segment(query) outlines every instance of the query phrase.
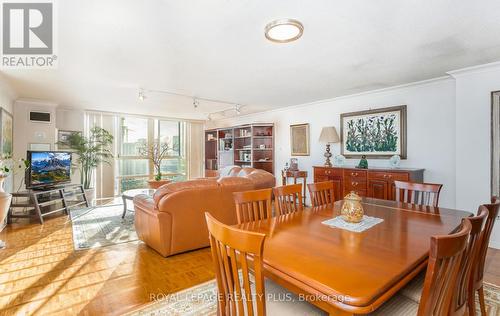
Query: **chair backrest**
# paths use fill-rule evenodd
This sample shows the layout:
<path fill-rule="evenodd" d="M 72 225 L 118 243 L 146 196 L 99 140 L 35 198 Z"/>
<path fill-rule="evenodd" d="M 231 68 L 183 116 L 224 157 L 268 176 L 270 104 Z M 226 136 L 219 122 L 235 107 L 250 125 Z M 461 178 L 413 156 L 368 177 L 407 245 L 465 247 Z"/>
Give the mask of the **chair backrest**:
<path fill-rule="evenodd" d="M 484 271 L 484 267 L 490 239 L 494 224 L 499 212 L 500 202 L 500 197 L 492 197 L 491 204 L 486 204 L 480 207 L 480 212 L 482 207 L 486 208 L 489 213 L 483 230 L 480 237 L 480 244 L 477 255 L 476 261 L 474 265 L 473 278 L 473 282 L 476 289 L 479 287 L 475 286 L 479 283 L 482 284 Z"/>
<path fill-rule="evenodd" d="M 309 191 L 312 204 L 313 207 L 325 205 L 333 205 L 335 200 L 334 193 L 334 185 L 333 181 L 327 181 L 325 182 L 320 182 L 309 184 L 307 186 Z"/>
<path fill-rule="evenodd" d="M 281 215 L 303 210 L 302 184 L 295 184 L 291 185 L 287 185 L 273 188 L 274 195 L 275 199 L 275 209 L 276 215 Z"/>
<path fill-rule="evenodd" d="M 398 181 L 394 181 L 395 185 L 396 193 L 396 201 L 420 205 L 437 207 L 439 200 L 439 196 L 442 186 L 441 184 L 421 183 Z"/>
<path fill-rule="evenodd" d="M 233 195 L 236 205 L 236 211 L 238 224 L 246 222 L 259 220 L 271 217 L 272 215 L 272 205 L 271 201 L 272 195 L 272 189 L 268 189 L 256 190 L 240 192 L 234 192 Z"/>
<path fill-rule="evenodd" d="M 448 235 L 431 237 L 431 244 L 427 269 L 421 298 L 418 311 L 418 316 L 439 315 L 447 315 L 450 309 L 452 299 L 455 288 L 460 267 L 466 249 L 469 236 L 471 229 L 471 225 L 469 221 L 463 221 L 461 229 L 456 233 Z"/>
<path fill-rule="evenodd" d="M 264 278 L 262 268 L 262 258 L 265 235 L 263 234 L 241 230 L 228 226 L 219 222 L 206 211 L 205 215 L 209 232 L 211 251 L 215 267 L 217 284 L 219 293 L 218 300 L 219 315 L 266 315 L 265 299 Z M 252 293 L 252 288 L 250 284 L 250 272 L 251 270 L 255 280 L 255 293 Z M 251 255 L 252 261 L 247 261 L 247 255 Z M 241 267 L 241 277 L 240 279 L 239 267 Z"/>
<path fill-rule="evenodd" d="M 471 230 L 468 243 L 460 268 L 453 297 L 449 315 L 459 315 L 461 316 L 466 314 L 472 272 L 473 266 L 476 262 L 477 255 L 480 245 L 480 237 L 487 217 L 489 212 L 484 206 L 481 206 L 477 216 L 465 218 L 464 221 L 468 221 L 471 225 Z"/>

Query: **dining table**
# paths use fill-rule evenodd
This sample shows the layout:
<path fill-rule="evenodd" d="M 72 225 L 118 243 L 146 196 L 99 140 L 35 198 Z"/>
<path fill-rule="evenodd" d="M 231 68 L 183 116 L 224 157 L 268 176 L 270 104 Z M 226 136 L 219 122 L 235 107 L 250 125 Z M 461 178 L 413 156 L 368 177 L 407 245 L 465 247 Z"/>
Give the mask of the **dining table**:
<path fill-rule="evenodd" d="M 361 202 L 365 216 L 373 217 L 384 220 L 374 226 L 361 232 L 357 232 L 329 226 L 322 222 L 341 215 L 342 200 L 329 205 L 305 208 L 301 211 L 237 225 L 241 229 L 265 234 L 263 257 L 263 268 L 266 277 L 331 315 L 348 315 L 367 314 L 374 311 L 390 298 L 422 271 L 426 269 L 430 247 L 430 236 L 450 234 L 459 228 L 463 218 L 471 216 L 470 212 L 438 207 L 424 206 L 370 198 L 363 198 Z"/>

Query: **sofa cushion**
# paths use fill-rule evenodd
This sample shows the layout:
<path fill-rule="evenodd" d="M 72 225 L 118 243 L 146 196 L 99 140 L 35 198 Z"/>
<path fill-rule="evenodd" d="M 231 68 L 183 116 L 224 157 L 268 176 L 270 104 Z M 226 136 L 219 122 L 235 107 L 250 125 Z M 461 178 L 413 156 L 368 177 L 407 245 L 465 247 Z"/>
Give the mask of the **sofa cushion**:
<path fill-rule="evenodd" d="M 220 178 L 217 182 L 221 185 L 223 189 L 228 190 L 231 192 L 238 192 L 242 191 L 253 190 L 255 186 L 253 182 L 249 179 L 245 177 L 223 177 L 225 178 Z"/>
<path fill-rule="evenodd" d="M 255 169 L 254 171 L 245 176 L 245 177 L 253 182 L 254 186 L 255 189 L 259 189 L 270 188 L 274 187 L 276 185 L 276 181 L 274 176 L 270 173 L 266 171 L 258 169 Z"/>

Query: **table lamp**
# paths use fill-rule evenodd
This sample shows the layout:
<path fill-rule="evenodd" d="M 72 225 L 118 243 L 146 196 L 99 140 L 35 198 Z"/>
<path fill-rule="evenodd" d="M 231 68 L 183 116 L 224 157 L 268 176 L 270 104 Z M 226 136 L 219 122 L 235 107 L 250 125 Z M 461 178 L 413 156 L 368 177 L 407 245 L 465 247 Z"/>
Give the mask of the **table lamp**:
<path fill-rule="evenodd" d="M 340 140 L 335 127 L 334 126 L 331 126 L 327 127 L 323 127 L 319 138 L 319 142 L 322 143 L 326 143 L 326 151 L 324 155 L 326 159 L 324 166 L 328 167 L 332 167 L 332 163 L 331 163 L 330 159 L 332 155 L 330 151 L 330 144 L 333 143 L 338 143 L 341 141 Z"/>

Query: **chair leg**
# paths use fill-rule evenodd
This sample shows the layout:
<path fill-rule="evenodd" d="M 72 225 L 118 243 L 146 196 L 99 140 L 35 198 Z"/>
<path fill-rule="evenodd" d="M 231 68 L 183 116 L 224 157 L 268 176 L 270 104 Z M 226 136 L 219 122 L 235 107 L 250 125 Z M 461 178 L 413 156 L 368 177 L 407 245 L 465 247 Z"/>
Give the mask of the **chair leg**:
<path fill-rule="evenodd" d="M 481 315 L 483 316 L 487 316 L 486 312 L 484 296 L 484 290 L 482 286 L 478 291 L 479 297 L 480 306 L 481 310 Z"/>
<path fill-rule="evenodd" d="M 473 292 L 470 295 L 469 293 L 468 306 L 468 316 L 474 316 L 476 315 L 475 304 L 475 297 L 476 299 L 475 291 L 471 291 Z"/>

